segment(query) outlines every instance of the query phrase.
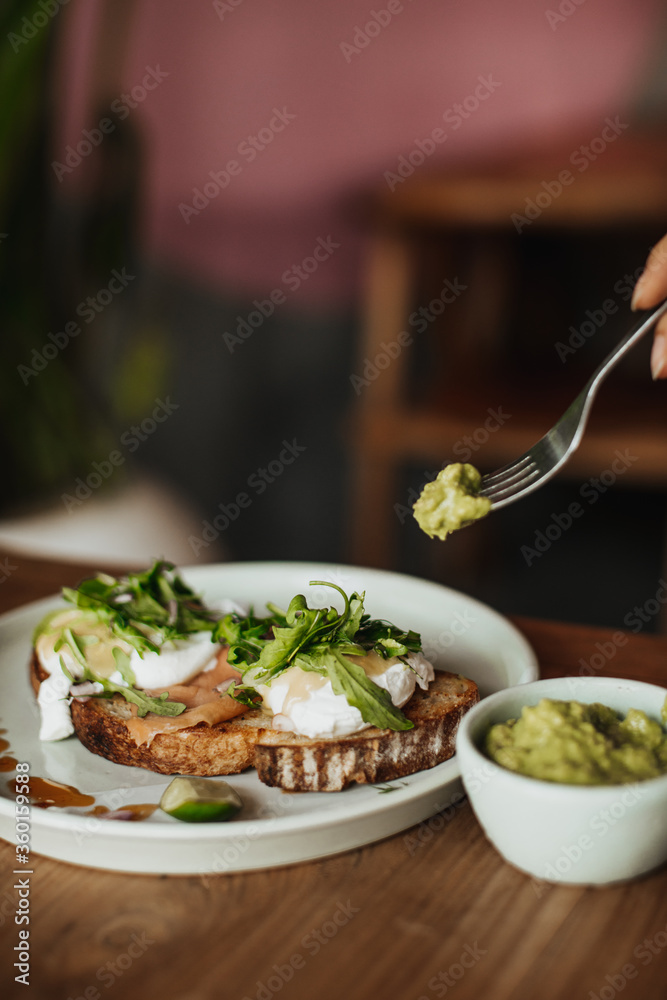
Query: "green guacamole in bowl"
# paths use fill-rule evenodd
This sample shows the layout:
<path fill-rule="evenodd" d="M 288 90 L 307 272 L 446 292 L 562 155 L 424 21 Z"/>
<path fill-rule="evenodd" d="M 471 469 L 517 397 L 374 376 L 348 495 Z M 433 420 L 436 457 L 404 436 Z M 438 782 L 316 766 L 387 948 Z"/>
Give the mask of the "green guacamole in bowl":
<path fill-rule="evenodd" d="M 553 782 L 580 785 L 608 785 L 625 784 L 661 776 L 667 772 L 667 735 L 661 723 L 638 709 L 630 708 L 625 716 L 599 703 L 586 704 L 576 701 L 566 701 L 543 698 L 535 705 L 524 706 L 519 717 L 491 726 L 483 743 L 486 754 L 500 766 L 526 776 Z"/>

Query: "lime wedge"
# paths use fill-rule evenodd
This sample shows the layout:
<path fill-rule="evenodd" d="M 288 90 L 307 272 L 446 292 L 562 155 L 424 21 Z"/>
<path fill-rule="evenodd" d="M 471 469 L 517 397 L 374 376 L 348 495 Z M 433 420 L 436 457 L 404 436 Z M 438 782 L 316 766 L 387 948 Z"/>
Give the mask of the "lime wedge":
<path fill-rule="evenodd" d="M 160 801 L 160 808 L 172 817 L 185 822 L 199 822 L 226 821 L 234 817 L 242 807 L 242 800 L 233 788 L 225 782 L 199 778 L 175 777 L 165 790 Z"/>

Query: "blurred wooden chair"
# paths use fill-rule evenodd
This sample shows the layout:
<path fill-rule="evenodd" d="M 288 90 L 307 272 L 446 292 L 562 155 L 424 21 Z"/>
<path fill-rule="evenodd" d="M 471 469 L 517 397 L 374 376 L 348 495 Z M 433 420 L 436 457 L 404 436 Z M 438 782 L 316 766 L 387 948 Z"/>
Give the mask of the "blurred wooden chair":
<path fill-rule="evenodd" d="M 577 142 L 545 155 L 480 171 L 431 172 L 424 166 L 390 192 L 387 187 L 373 199 L 372 232 L 367 261 L 365 315 L 354 385 L 358 396 L 352 432 L 353 464 L 350 553 L 355 562 L 381 567 L 395 567 L 400 520 L 395 509 L 401 468 L 420 462 L 435 470 L 448 461 L 465 460 L 465 436 L 483 428 L 487 412 L 505 399 L 493 374 L 509 298 L 523 281 L 513 264 L 513 249 L 524 234 L 551 233 L 577 242 L 585 233 L 608 233 L 611 241 L 630 229 L 653 233 L 653 241 L 667 230 L 667 143 L 661 138 L 623 136 L 598 155 L 592 143 L 588 168 L 581 169 L 584 153 L 571 161 Z M 629 469 L 623 481 L 667 484 L 667 441 L 664 396 L 651 394 L 648 369 L 643 387 L 624 400 L 623 419 L 618 419 L 620 400 L 617 393 L 606 416 L 598 403 L 582 445 L 562 475 L 579 480 L 605 470 L 616 449 L 641 447 L 641 460 Z M 486 471 L 502 466 L 528 449 L 558 418 L 588 377 L 575 377 L 552 353 L 556 378 L 554 391 L 537 381 L 531 386 L 519 376 L 519 403 L 497 433 L 488 434 L 482 450 L 470 460 Z M 435 244 L 448 264 L 443 273 L 451 280 L 431 296 L 443 293 L 443 318 L 439 327 L 450 373 L 461 372 L 443 392 L 428 363 L 415 374 L 415 356 L 423 327 L 437 324 L 418 320 L 424 261 Z M 462 237 L 472 247 L 464 280 L 468 288 L 452 308 L 446 302 L 459 298 L 453 278 L 458 274 L 456 248 Z M 561 172 L 568 171 L 573 180 L 566 184 Z M 630 316 L 629 303 L 618 310 Z"/>

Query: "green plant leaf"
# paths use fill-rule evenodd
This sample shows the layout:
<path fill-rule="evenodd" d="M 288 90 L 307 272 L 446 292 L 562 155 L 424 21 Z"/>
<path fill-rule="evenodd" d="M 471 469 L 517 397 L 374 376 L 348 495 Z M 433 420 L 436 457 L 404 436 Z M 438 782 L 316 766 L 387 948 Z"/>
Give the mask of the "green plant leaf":
<path fill-rule="evenodd" d="M 63 588 L 63 597 L 80 609 L 94 612 L 100 621 L 106 623 L 117 637 L 125 641 L 140 653 L 151 651 L 158 652 L 165 641 L 186 638 L 193 633 L 215 629 L 219 616 L 207 609 L 199 597 L 188 587 L 175 570 L 174 564 L 159 559 L 149 570 L 119 579 L 103 574 L 85 580 L 75 589 Z"/>
<path fill-rule="evenodd" d="M 388 692 L 372 682 L 360 665 L 349 660 L 334 648 L 327 660 L 327 672 L 335 694 L 344 694 L 348 702 L 359 710 L 365 722 L 382 729 L 387 728 L 400 731 L 412 729 L 414 725 L 399 709 L 395 707 Z"/>
<path fill-rule="evenodd" d="M 112 654 L 118 671 L 128 686 L 136 686 L 136 677 L 130 663 L 130 659 L 126 652 L 117 647 L 113 647 Z"/>
<path fill-rule="evenodd" d="M 323 581 L 310 581 L 311 585 L 328 585 L 343 595 L 344 609 L 341 614 L 334 608 L 310 609 L 303 594 L 295 595 L 285 613 L 275 605 L 267 605 L 270 615 L 260 620 L 252 614 L 243 619 L 233 614 L 225 616 L 216 628 L 214 636 L 230 644 L 228 660 L 242 672 L 244 683 L 232 687 L 228 693 L 247 704 L 254 702 L 256 684 L 268 684 L 291 665 L 329 677 L 335 693 L 344 695 L 350 704 L 358 708 L 365 722 L 378 727 L 402 730 L 413 728 L 413 724 L 393 705 L 389 693 L 371 680 L 362 667 L 346 657 L 363 656 L 374 650 L 384 659 L 421 650 L 420 636 L 414 632 L 406 632 L 391 623 L 370 619 L 364 612 L 364 594 L 352 593 L 349 598 L 337 585 Z"/>
<path fill-rule="evenodd" d="M 188 707 L 183 703 L 168 700 L 168 693 L 164 692 L 156 697 L 150 696 L 144 691 L 131 686 L 120 685 L 105 677 L 96 675 L 89 667 L 85 666 L 82 673 L 82 677 L 76 680 L 88 680 L 102 685 L 103 691 L 88 697 L 98 697 L 109 698 L 116 694 L 120 694 L 126 701 L 134 703 L 137 707 L 137 713 L 139 717 L 144 717 L 149 711 L 155 714 L 172 717 L 180 715 Z M 61 665 L 65 673 L 71 680 L 72 678 L 61 659 Z"/>

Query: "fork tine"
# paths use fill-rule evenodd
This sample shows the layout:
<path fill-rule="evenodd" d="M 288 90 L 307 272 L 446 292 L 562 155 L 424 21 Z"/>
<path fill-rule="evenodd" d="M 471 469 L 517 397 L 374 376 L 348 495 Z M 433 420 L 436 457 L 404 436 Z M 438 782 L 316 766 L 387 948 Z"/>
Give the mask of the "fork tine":
<path fill-rule="evenodd" d="M 488 497 L 494 503 L 515 495 L 522 491 L 531 482 L 541 475 L 541 471 L 539 467 L 533 463 L 531 463 L 514 476 L 495 484 L 488 488 L 483 488 L 480 493 Z"/>
<path fill-rule="evenodd" d="M 483 476 L 482 481 L 482 489 L 490 488 L 512 478 L 523 470 L 526 465 L 531 463 L 533 459 L 531 452 L 528 452 L 520 458 L 504 466 L 490 474 Z"/>

